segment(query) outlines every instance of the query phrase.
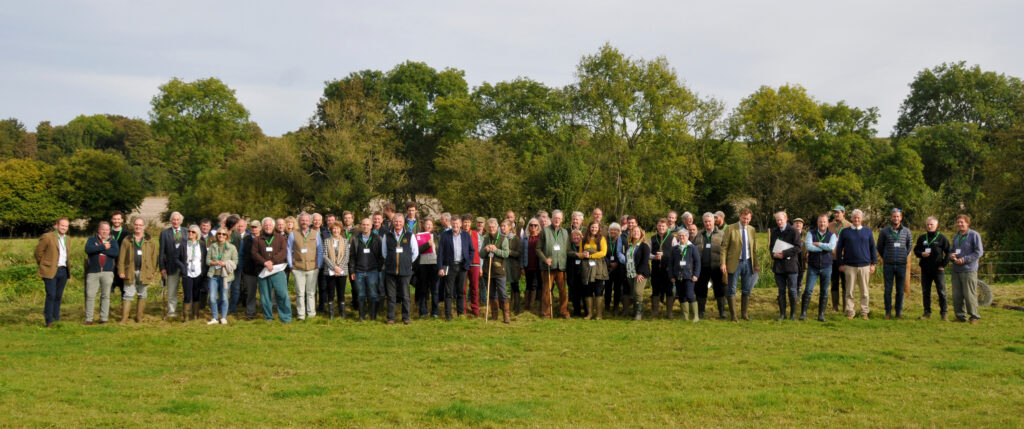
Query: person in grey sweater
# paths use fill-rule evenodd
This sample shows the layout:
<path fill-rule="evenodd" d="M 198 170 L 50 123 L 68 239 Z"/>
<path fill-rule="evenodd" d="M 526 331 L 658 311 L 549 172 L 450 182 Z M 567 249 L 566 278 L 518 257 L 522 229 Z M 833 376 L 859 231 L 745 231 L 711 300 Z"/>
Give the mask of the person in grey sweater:
<path fill-rule="evenodd" d="M 878 234 L 876 249 L 883 260 L 884 302 L 886 318 L 892 319 L 894 306 L 892 298 L 894 286 L 896 290 L 895 309 L 895 317 L 898 319 L 902 318 L 903 303 L 906 277 L 907 259 L 913 248 L 912 235 L 910 229 L 902 225 L 902 209 L 894 208 L 891 212 L 891 225 L 884 228 Z"/>
<path fill-rule="evenodd" d="M 980 317 L 978 312 L 977 293 L 977 280 L 978 263 L 984 252 L 981 237 L 976 231 L 970 229 L 970 217 L 965 214 L 957 215 L 957 232 L 953 239 L 952 246 L 952 254 L 950 260 L 953 264 L 952 283 L 952 290 L 954 310 L 958 322 L 965 322 L 969 320 L 971 324 L 977 324 Z"/>

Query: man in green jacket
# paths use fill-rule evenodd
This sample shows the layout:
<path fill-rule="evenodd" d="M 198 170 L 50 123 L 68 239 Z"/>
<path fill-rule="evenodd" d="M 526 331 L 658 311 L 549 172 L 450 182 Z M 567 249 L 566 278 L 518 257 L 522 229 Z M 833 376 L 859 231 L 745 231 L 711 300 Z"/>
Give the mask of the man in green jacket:
<path fill-rule="evenodd" d="M 567 266 L 567 251 L 569 243 L 569 232 L 561 227 L 564 216 L 561 210 L 553 210 L 551 218 L 551 224 L 543 229 L 537 244 L 536 253 L 541 262 L 541 268 L 544 272 L 542 279 L 541 304 L 543 317 L 552 318 L 552 301 L 551 294 L 553 281 L 557 285 L 559 293 L 559 313 L 564 319 L 569 319 L 568 302 L 565 273 Z"/>

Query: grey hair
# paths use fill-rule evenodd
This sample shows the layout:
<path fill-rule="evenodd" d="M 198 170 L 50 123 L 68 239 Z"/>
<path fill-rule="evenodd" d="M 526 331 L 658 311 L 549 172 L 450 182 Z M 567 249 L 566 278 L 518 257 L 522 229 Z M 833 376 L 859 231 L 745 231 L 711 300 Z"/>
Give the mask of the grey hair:
<path fill-rule="evenodd" d="M 722 211 L 716 211 L 714 214 L 715 217 L 718 217 L 725 218 L 725 213 Z"/>
<path fill-rule="evenodd" d="M 712 213 L 710 212 L 706 212 L 702 215 L 702 219 L 714 218 L 716 216 Z"/>
<path fill-rule="evenodd" d="M 938 222 L 938 219 L 934 216 L 930 216 L 926 218 L 926 223 L 932 221 Z"/>
<path fill-rule="evenodd" d="M 574 211 L 572 214 L 572 218 L 584 218 L 584 214 L 582 212 L 578 211 Z"/>
<path fill-rule="evenodd" d="M 693 214 L 691 212 L 685 211 L 681 216 L 682 219 L 686 219 L 688 218 L 692 219 L 693 218 Z"/>
<path fill-rule="evenodd" d="M 493 224 L 497 226 L 498 224 L 498 222 L 496 218 L 490 218 L 485 222 L 489 225 Z"/>
<path fill-rule="evenodd" d="M 270 217 L 265 217 L 261 220 L 261 224 L 266 224 L 267 222 L 271 222 L 271 224 L 275 224 L 276 222 L 276 220 L 274 218 Z"/>
<path fill-rule="evenodd" d="M 556 210 L 553 210 L 550 217 L 559 216 L 563 216 L 564 219 L 564 215 L 562 211 L 558 209 L 554 209 Z"/>
<path fill-rule="evenodd" d="M 197 235 L 201 234 L 201 231 L 198 225 L 194 224 L 192 224 L 186 229 L 190 232 L 194 231 L 198 234 Z"/>
<path fill-rule="evenodd" d="M 779 211 L 775 213 L 773 217 L 776 219 L 778 219 L 780 215 L 788 219 L 788 214 L 784 211 Z"/>
<path fill-rule="evenodd" d="M 169 218 L 170 219 L 174 219 L 172 218 L 177 217 L 183 219 L 183 215 L 179 212 L 175 211 L 176 212 L 172 212 Z"/>
<path fill-rule="evenodd" d="M 452 218 L 451 214 L 449 212 L 445 212 L 440 215 L 440 219 L 443 221 L 450 222 Z"/>
<path fill-rule="evenodd" d="M 307 212 L 303 212 L 298 215 L 298 219 L 300 219 L 305 216 L 306 217 L 310 217 L 310 216 Z"/>
<path fill-rule="evenodd" d="M 864 214 L 862 210 L 858 209 L 854 209 L 850 214 L 851 214 L 851 218 L 856 215 L 860 215 L 863 217 Z"/>
<path fill-rule="evenodd" d="M 323 216 L 319 213 L 313 213 L 312 216 L 313 219 L 320 218 L 322 220 L 323 220 Z"/>
<path fill-rule="evenodd" d="M 608 229 L 611 230 L 617 230 L 621 231 L 621 226 L 620 224 L 616 222 L 612 222 L 609 226 Z"/>

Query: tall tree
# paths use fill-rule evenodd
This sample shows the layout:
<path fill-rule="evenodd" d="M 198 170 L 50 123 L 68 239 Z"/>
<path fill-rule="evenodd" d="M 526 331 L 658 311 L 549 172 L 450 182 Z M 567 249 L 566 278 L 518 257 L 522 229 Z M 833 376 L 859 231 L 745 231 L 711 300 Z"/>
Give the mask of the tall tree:
<path fill-rule="evenodd" d="M 114 210 L 130 212 L 139 207 L 145 194 L 138 178 L 131 173 L 127 163 L 121 155 L 92 149 L 80 149 L 73 155 L 60 161 L 55 171 L 61 194 L 68 203 L 77 208 L 81 217 L 90 220 L 104 219 Z"/>
<path fill-rule="evenodd" d="M 261 133 L 249 123 L 249 111 L 235 98 L 235 91 L 218 79 L 209 78 L 186 82 L 174 78 L 159 88 L 160 92 L 151 101 L 150 121 L 154 135 L 168 139 L 161 152 L 169 171 L 171 190 L 180 191 L 201 171 L 211 166 L 223 165 L 234 152 L 240 141 L 258 137 Z"/>
<path fill-rule="evenodd" d="M 0 227 L 6 229 L 9 235 L 17 231 L 37 232 L 52 224 L 55 219 L 62 216 L 76 217 L 75 208 L 59 195 L 54 178 L 54 168 L 42 162 L 29 159 L 9 159 L 0 163 Z"/>

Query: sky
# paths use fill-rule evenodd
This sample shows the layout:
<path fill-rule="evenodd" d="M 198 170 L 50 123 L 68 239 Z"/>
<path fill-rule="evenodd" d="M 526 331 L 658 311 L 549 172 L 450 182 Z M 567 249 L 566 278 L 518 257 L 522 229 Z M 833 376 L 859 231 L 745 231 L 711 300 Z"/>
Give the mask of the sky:
<path fill-rule="evenodd" d="M 1004 1 L 673 1 L 359 1 L 26 1 L 0 0 L 0 118 L 18 118 L 32 131 L 41 120 L 62 125 L 77 116 L 108 113 L 146 119 L 159 86 L 174 77 L 188 81 L 214 76 L 228 84 L 265 134 L 277 136 L 306 125 L 326 82 L 363 69 L 387 70 L 407 60 L 422 61 L 438 70 L 448 67 L 464 70 L 469 86 L 527 77 L 554 87 L 572 83 L 578 60 L 608 43 L 633 58 L 665 57 L 687 87 L 701 95 L 724 100 L 729 111 L 762 85 L 800 84 L 818 101 L 879 108 L 878 135 L 889 136 L 915 74 L 945 62 L 962 61 L 1011 76 L 1024 77 L 1024 26 L 1018 24 L 1024 13 L 1024 2 Z"/>

